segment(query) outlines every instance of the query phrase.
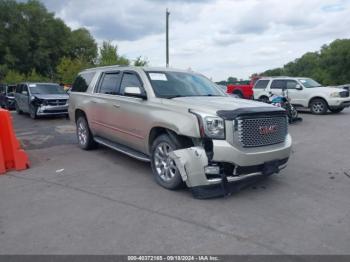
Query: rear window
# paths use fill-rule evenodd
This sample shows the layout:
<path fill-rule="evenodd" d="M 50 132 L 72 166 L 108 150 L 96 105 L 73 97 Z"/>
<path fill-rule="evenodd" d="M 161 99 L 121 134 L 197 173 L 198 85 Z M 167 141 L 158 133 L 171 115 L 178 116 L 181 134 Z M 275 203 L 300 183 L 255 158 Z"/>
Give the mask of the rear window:
<path fill-rule="evenodd" d="M 265 89 L 267 86 L 269 82 L 269 80 L 258 80 L 254 87 L 254 89 Z"/>
<path fill-rule="evenodd" d="M 119 72 L 116 72 L 112 73 L 105 73 L 102 78 L 101 81 L 100 87 L 98 92 L 101 93 L 106 94 L 110 94 L 114 95 L 118 94 L 118 89 L 120 81 L 121 75 L 121 73 Z"/>
<path fill-rule="evenodd" d="M 95 72 L 89 72 L 85 73 L 82 73 L 78 75 L 73 84 L 71 92 L 86 92 L 95 74 Z"/>
<path fill-rule="evenodd" d="M 273 81 L 270 88 L 273 89 L 285 89 L 286 87 L 286 85 L 287 81 L 285 80 L 273 80 Z"/>

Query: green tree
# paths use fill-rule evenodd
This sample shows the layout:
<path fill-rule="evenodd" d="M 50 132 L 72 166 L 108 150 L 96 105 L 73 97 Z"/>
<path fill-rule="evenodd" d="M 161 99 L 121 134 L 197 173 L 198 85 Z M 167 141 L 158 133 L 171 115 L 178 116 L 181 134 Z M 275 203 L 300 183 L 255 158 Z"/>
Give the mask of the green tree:
<path fill-rule="evenodd" d="M 140 55 L 139 58 L 138 56 L 134 62 L 134 66 L 146 66 L 150 63 L 149 62 L 146 58 L 143 59 Z"/>
<path fill-rule="evenodd" d="M 230 76 L 229 78 L 228 76 L 227 82 L 229 83 L 233 83 L 238 81 L 239 80 L 235 77 Z"/>
<path fill-rule="evenodd" d="M 35 69 L 32 69 L 32 70 L 25 78 L 26 81 L 31 82 L 46 82 L 50 80 L 48 78 L 41 75 L 37 73 Z"/>
<path fill-rule="evenodd" d="M 63 57 L 58 65 L 56 69 L 57 73 L 58 80 L 63 83 L 72 84 L 76 76 L 80 71 L 89 67 L 88 63 L 80 59 L 76 58 L 77 59 L 72 59 L 67 57 Z"/>
<path fill-rule="evenodd" d="M 25 75 L 18 72 L 14 70 L 9 70 L 3 80 L 6 83 L 15 84 L 20 82 L 25 81 L 26 78 Z"/>
<path fill-rule="evenodd" d="M 98 63 L 100 66 L 115 65 L 129 65 L 130 61 L 125 57 L 118 54 L 118 49 L 117 45 L 113 45 L 112 43 L 108 41 L 104 41 L 102 45 L 99 49 L 99 54 Z"/>
<path fill-rule="evenodd" d="M 72 31 L 69 41 L 69 53 L 70 57 L 74 59 L 78 59 L 86 61 L 89 63 L 93 63 L 97 56 L 97 45 L 94 39 L 88 30 L 84 28 L 81 28 L 76 30 Z"/>

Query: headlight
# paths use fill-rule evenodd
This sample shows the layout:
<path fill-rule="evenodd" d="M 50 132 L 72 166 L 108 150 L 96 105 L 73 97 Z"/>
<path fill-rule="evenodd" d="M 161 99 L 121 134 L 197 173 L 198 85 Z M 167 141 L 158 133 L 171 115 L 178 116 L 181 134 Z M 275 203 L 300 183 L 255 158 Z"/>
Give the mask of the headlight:
<path fill-rule="evenodd" d="M 223 119 L 219 117 L 206 114 L 207 113 L 196 112 L 190 109 L 189 111 L 194 114 L 195 114 L 198 120 L 199 124 L 200 132 L 202 137 L 207 137 L 217 139 L 225 139 L 225 124 Z"/>
<path fill-rule="evenodd" d="M 338 92 L 334 92 L 329 95 L 332 97 L 340 97 L 340 93 Z"/>

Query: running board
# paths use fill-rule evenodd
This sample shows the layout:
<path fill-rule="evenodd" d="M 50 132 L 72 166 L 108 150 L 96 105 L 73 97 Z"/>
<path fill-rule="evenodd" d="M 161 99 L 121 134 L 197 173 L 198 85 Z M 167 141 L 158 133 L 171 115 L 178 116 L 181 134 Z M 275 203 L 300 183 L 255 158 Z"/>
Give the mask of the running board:
<path fill-rule="evenodd" d="M 94 137 L 94 140 L 98 143 L 117 151 L 122 153 L 139 160 L 146 162 L 150 162 L 150 158 L 145 154 L 141 153 L 126 146 L 122 145 L 118 143 L 112 142 L 108 140 L 104 139 L 100 137 Z"/>

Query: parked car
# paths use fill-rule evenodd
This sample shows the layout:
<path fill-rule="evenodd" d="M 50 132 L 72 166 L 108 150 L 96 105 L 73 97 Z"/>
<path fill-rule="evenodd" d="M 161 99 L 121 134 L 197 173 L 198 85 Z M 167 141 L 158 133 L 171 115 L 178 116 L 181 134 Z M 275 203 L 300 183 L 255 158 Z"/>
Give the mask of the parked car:
<path fill-rule="evenodd" d="M 286 111 L 280 108 L 260 102 L 237 99 L 228 96 L 218 89 L 216 85 L 204 76 L 193 72 L 160 68 L 124 67 L 112 66 L 85 70 L 78 75 L 73 85 L 69 101 L 69 117 L 76 125 L 78 143 L 81 148 L 86 150 L 94 148 L 97 143 L 106 146 L 140 160 L 150 162 L 155 179 L 160 185 L 168 189 L 176 189 L 184 183 L 192 190 L 195 197 L 202 198 L 226 195 L 255 180 L 278 172 L 286 166 L 291 150 L 291 138 L 288 132 Z"/>
<path fill-rule="evenodd" d="M 69 97 L 62 87 L 57 84 L 51 83 L 21 83 L 16 87 L 15 100 L 15 107 L 18 114 L 25 113 L 29 113 L 32 119 L 34 119 L 40 116 L 51 115 L 68 115 L 68 99 Z"/>
<path fill-rule="evenodd" d="M 3 108 L 10 110 L 15 109 L 14 96 L 16 85 L 7 85 L 3 84 L 5 85 L 0 85 L 0 106 Z"/>
<path fill-rule="evenodd" d="M 334 113 L 339 113 L 345 108 L 350 106 L 350 102 L 349 91 L 345 90 L 339 90 L 329 87 L 325 87 L 310 78 L 296 77 L 265 77 L 258 80 L 253 88 L 254 94 L 254 99 L 262 101 L 268 101 L 269 93 L 272 93 L 277 95 L 281 95 L 283 89 L 286 89 L 291 102 L 296 108 L 309 108 L 313 114 L 325 114 L 329 110 Z"/>
<path fill-rule="evenodd" d="M 250 80 L 251 81 L 245 81 L 248 83 L 237 83 L 233 84 L 233 83 L 227 85 L 227 93 L 230 94 L 234 95 L 240 98 L 251 99 L 253 99 L 253 87 L 255 83 L 260 77 L 255 77 Z"/>

